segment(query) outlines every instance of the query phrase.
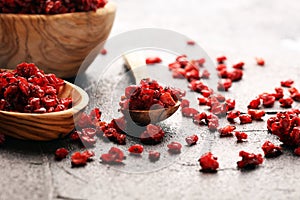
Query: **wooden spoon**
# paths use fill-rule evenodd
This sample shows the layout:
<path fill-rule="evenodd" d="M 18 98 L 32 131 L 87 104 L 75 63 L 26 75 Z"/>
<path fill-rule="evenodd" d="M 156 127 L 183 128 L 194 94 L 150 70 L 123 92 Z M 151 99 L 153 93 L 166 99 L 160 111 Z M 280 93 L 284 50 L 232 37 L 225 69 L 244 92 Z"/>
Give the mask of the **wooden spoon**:
<path fill-rule="evenodd" d="M 80 112 L 86 107 L 89 101 L 89 98 L 87 93 L 79 87 L 66 81 L 65 80 L 65 85 L 61 87 L 58 96 L 60 98 L 72 97 L 73 101 L 73 108 L 63 111 L 48 113 L 41 114 L 31 113 L 22 113 L 16 112 L 0 111 L 0 132 L 7 135 L 20 139 L 28 140 L 47 141 L 63 137 L 70 133 L 74 128 L 74 124 L 78 121 Z"/>
<path fill-rule="evenodd" d="M 137 124 L 145 126 L 151 123 L 156 123 L 164 120 L 168 118 L 174 114 L 178 109 L 181 103 L 180 101 L 177 101 L 175 105 L 167 108 L 162 108 L 150 110 L 124 110 L 122 111 L 124 115 L 127 119 L 130 119 Z M 137 83 L 141 80 L 148 77 L 148 75 L 147 70 L 141 68 L 139 67 L 144 66 L 146 65 L 145 60 L 142 56 L 137 53 L 128 53 L 130 54 L 123 55 L 127 68 L 131 70 L 135 79 L 136 84 Z"/>

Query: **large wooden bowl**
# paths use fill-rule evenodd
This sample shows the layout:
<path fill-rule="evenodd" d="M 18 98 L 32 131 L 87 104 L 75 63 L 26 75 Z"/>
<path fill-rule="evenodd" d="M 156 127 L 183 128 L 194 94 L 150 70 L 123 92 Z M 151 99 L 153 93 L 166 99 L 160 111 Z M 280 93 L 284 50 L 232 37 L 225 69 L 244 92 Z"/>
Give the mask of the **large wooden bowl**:
<path fill-rule="evenodd" d="M 95 12 L 82 12 L 62 14 L 52 15 L 9 14 L 0 14 L 0 67 L 5 68 L 14 69 L 16 65 L 22 62 L 33 62 L 47 73 L 53 73 L 62 78 L 68 78 L 75 77 L 84 60 L 81 73 L 88 67 L 98 54 L 109 34 L 111 30 L 115 16 L 116 8 L 114 3 L 109 2 L 104 8 L 100 8 Z"/>
<path fill-rule="evenodd" d="M 0 133 L 14 137 L 19 139 L 30 140 L 47 141 L 63 137 L 70 133 L 74 128 L 74 124 L 78 121 L 80 113 L 88 104 L 89 98 L 86 92 L 77 86 L 65 81 L 66 83 L 60 90 L 58 95 L 60 98 L 71 97 L 73 98 L 73 108 L 63 111 L 42 114 L 20 113 L 16 112 L 12 112 L 0 111 Z"/>

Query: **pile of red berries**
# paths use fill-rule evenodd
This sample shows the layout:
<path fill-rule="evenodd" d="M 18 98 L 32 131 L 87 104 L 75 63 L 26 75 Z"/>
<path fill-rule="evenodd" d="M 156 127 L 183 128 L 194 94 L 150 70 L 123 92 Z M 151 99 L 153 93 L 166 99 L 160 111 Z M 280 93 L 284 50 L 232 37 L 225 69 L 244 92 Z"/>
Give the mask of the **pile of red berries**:
<path fill-rule="evenodd" d="M 167 87 L 162 87 L 157 81 L 149 79 L 141 80 L 139 85 L 134 85 L 128 86 L 125 90 L 125 95 L 121 97 L 121 103 L 120 101 L 121 110 L 147 110 L 152 109 L 167 108 L 175 105 L 177 101 L 181 99 L 185 94 L 185 93 L 178 89 Z"/>
<path fill-rule="evenodd" d="M 35 65 L 31 63 L 22 63 L 17 66 L 16 70 L 10 71 L 0 71 L 0 110 L 17 112 L 30 113 L 45 113 L 61 111 L 68 109 L 72 107 L 72 98 L 59 98 L 59 94 L 60 88 L 66 83 L 61 79 L 57 78 L 54 74 L 46 74 Z"/>
<path fill-rule="evenodd" d="M 28 14 L 59 14 L 77 12 L 83 12 L 94 11 L 105 6 L 108 0 L 28 0 L 24 1 L 18 0 L 0 0 L 0 13 L 5 13 Z"/>

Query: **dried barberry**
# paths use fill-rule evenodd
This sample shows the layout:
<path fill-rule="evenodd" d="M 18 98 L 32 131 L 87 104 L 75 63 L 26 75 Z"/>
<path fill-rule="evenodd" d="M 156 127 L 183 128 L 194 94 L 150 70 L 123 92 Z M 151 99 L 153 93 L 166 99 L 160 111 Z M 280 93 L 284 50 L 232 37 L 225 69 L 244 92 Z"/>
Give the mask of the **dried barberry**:
<path fill-rule="evenodd" d="M 159 143 L 163 140 L 165 133 L 160 126 L 152 125 L 154 124 L 149 124 L 148 126 L 147 124 L 146 130 L 141 134 L 140 138 L 142 143 L 149 144 L 154 144 Z"/>
<path fill-rule="evenodd" d="M 151 162 L 157 162 L 155 161 L 159 160 L 160 156 L 160 153 L 156 151 L 149 151 L 149 156 L 148 157 Z"/>
<path fill-rule="evenodd" d="M 143 152 L 144 148 L 142 145 L 137 144 L 130 146 L 128 149 L 128 151 L 132 154 L 141 154 Z"/>
<path fill-rule="evenodd" d="M 263 58 L 256 58 L 256 61 L 257 65 L 264 66 L 265 64 L 265 62 Z"/>
<path fill-rule="evenodd" d="M 240 122 L 240 124 L 243 124 L 252 123 L 252 120 L 251 115 L 247 114 L 243 114 L 239 116 Z"/>
<path fill-rule="evenodd" d="M 262 117 L 266 116 L 265 115 L 265 111 L 261 110 L 256 110 L 250 109 L 249 108 L 248 113 L 251 117 L 253 120 L 262 120 Z"/>
<path fill-rule="evenodd" d="M 160 63 L 162 62 L 161 58 L 157 57 L 150 57 L 146 58 L 146 63 L 147 65 L 151 65 L 155 64 Z"/>
<path fill-rule="evenodd" d="M 252 169 L 259 165 L 263 163 L 263 159 L 261 154 L 259 154 L 249 153 L 244 151 L 240 151 L 239 154 L 240 157 L 242 157 L 242 160 L 237 162 L 237 164 L 238 168 L 247 169 Z"/>
<path fill-rule="evenodd" d="M 219 164 L 217 160 L 217 157 L 213 156 L 214 155 L 210 152 L 203 154 L 198 161 L 199 161 L 199 163 L 201 167 L 201 171 L 204 172 L 216 172 L 219 167 Z"/>
<path fill-rule="evenodd" d="M 83 154 L 79 152 L 76 152 L 72 154 L 71 159 L 72 166 L 76 167 L 78 166 L 82 166 L 86 165 L 88 158 L 89 157 L 85 154 Z"/>
<path fill-rule="evenodd" d="M 269 141 L 266 141 L 262 146 L 262 150 L 264 151 L 265 157 L 269 157 L 268 158 L 272 157 L 276 157 L 282 154 L 282 148 L 279 146 L 274 145 L 274 144 Z"/>
<path fill-rule="evenodd" d="M 237 127 L 230 125 L 228 125 L 224 127 L 219 129 L 220 137 L 229 137 L 233 136 L 233 132 L 236 128 Z"/>
<path fill-rule="evenodd" d="M 291 87 L 294 82 L 292 79 L 287 79 L 289 80 L 281 81 L 281 86 L 284 87 Z"/>
<path fill-rule="evenodd" d="M 66 158 L 66 157 L 68 154 L 69 153 L 67 149 L 63 148 L 60 148 L 56 150 L 55 155 L 55 159 L 57 160 L 61 160 L 65 158 Z"/>
<path fill-rule="evenodd" d="M 185 138 L 186 143 L 190 146 L 193 145 L 195 145 L 196 144 L 198 140 L 198 136 L 194 134 L 194 135 L 189 136 Z"/>
<path fill-rule="evenodd" d="M 226 117 L 229 122 L 233 122 L 234 120 L 235 119 L 239 117 L 241 113 L 242 112 L 235 110 L 233 110 L 227 113 L 227 117 Z"/>
<path fill-rule="evenodd" d="M 281 107 L 286 108 L 291 108 L 293 103 L 294 102 L 292 98 L 288 97 L 286 98 L 281 98 L 279 101 Z"/>
<path fill-rule="evenodd" d="M 216 58 L 216 59 L 218 63 L 224 63 L 227 59 L 227 57 L 223 55 Z"/>
<path fill-rule="evenodd" d="M 178 142 L 171 142 L 171 143 L 167 145 L 168 149 L 168 151 L 172 154 L 179 154 L 181 151 L 182 145 Z"/>
<path fill-rule="evenodd" d="M 123 152 L 119 148 L 113 147 L 112 146 L 108 153 L 104 154 L 101 155 L 100 159 L 101 159 L 103 163 L 112 164 L 121 164 L 123 161 L 125 157 Z"/>
<path fill-rule="evenodd" d="M 237 139 L 237 142 L 242 142 L 248 138 L 248 136 L 245 132 L 241 132 L 237 131 L 236 130 L 235 135 Z"/>

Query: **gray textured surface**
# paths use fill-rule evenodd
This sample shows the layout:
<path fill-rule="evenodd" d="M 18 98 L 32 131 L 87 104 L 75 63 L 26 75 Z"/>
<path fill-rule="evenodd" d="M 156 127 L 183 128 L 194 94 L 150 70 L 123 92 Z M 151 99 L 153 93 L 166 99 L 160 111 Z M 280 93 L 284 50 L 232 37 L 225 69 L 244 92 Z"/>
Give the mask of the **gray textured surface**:
<path fill-rule="evenodd" d="M 249 132 L 249 139 L 247 143 L 237 144 L 234 138 L 219 139 L 217 133 L 213 134 L 208 133 L 205 129 L 193 126 L 190 120 L 182 119 L 178 116 L 184 125 L 183 129 L 174 129 L 180 132 L 167 137 L 164 143 L 147 149 L 153 148 L 165 152 L 165 144 L 171 140 L 183 140 L 184 135 L 196 132 L 200 137 L 199 144 L 191 148 L 184 147 L 182 154 L 174 157 L 164 154 L 161 160 L 154 164 L 147 162 L 146 154 L 139 158 L 128 156 L 124 166 L 117 168 L 99 164 L 99 155 L 112 145 L 99 141 L 95 150 L 97 155 L 95 161 L 82 168 L 71 168 L 69 159 L 58 162 L 54 162 L 53 153 L 56 148 L 64 146 L 73 151 L 81 148 L 77 145 L 64 140 L 44 143 L 27 142 L 9 139 L 5 145 L 0 148 L 0 169 L 1 177 L 0 186 L 1 190 L 0 199 L 153 199 L 299 199 L 300 175 L 299 169 L 300 159 L 292 155 L 289 150 L 285 150 L 283 155 L 275 159 L 267 159 L 262 166 L 252 171 L 242 172 L 236 169 L 236 163 L 238 159 L 238 151 L 243 150 L 261 153 L 260 145 L 267 139 L 278 143 L 277 139 L 265 131 L 265 122 L 243 126 L 237 128 Z M 153 27 L 171 29 L 182 33 L 196 40 L 213 57 L 224 52 L 232 62 L 242 60 L 247 63 L 244 78 L 241 82 L 233 86 L 229 96 L 234 96 L 238 101 L 238 107 L 242 108 L 253 97 L 261 92 L 272 90 L 282 79 L 291 78 L 295 79 L 299 89 L 300 43 L 300 19 L 299 15 L 300 3 L 295 0 L 283 2 L 279 0 L 271 0 L 261 1 L 257 0 L 247 1 L 234 0 L 222 1 L 177 0 L 167 1 L 145 1 L 131 0 L 123 1 L 115 0 L 118 4 L 118 13 L 112 35 L 136 28 Z M 217 174 L 200 174 L 197 160 L 202 152 L 209 149 L 219 158 L 220 169 Z M 256 66 L 254 60 L 257 55 L 265 58 L 267 65 L 262 68 Z M 142 173 L 128 173 L 131 167 Z M 154 172 L 141 172 L 146 169 L 158 169 Z M 89 73 L 91 77 L 95 75 L 92 68 Z M 101 103 L 104 99 L 100 97 L 97 101 Z M 109 84 L 101 88 L 110 88 Z"/>

